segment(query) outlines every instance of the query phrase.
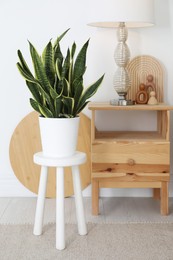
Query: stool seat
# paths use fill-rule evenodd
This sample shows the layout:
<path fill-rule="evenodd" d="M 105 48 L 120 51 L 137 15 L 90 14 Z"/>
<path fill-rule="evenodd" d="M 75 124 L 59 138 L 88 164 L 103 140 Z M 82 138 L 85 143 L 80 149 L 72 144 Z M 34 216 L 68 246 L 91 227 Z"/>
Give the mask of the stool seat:
<path fill-rule="evenodd" d="M 69 157 L 64 157 L 60 158 L 54 157 L 49 157 L 43 154 L 43 152 L 39 152 L 35 154 L 34 155 L 34 162 L 39 165 L 42 165 L 52 167 L 67 167 L 76 165 L 80 165 L 86 162 L 86 155 L 85 153 L 76 151 L 75 154 Z"/>
<path fill-rule="evenodd" d="M 87 230 L 85 218 L 83 202 L 81 186 L 80 178 L 79 165 L 85 163 L 86 159 L 86 154 L 82 152 L 76 151 L 72 156 L 60 158 L 55 157 L 47 156 L 41 152 L 34 154 L 33 159 L 36 164 L 41 165 L 41 172 L 40 177 L 38 194 L 36 210 L 34 226 L 34 230 L 33 231 L 34 235 L 41 235 L 42 233 L 43 218 L 46 190 L 47 179 L 48 171 L 48 167 L 56 167 L 56 248 L 60 250 L 65 249 L 65 222 L 64 217 L 65 219 L 64 212 L 64 167 L 71 167 L 72 171 L 73 182 L 75 202 L 76 208 L 76 213 L 78 229 L 78 233 L 81 235 L 87 235 Z"/>

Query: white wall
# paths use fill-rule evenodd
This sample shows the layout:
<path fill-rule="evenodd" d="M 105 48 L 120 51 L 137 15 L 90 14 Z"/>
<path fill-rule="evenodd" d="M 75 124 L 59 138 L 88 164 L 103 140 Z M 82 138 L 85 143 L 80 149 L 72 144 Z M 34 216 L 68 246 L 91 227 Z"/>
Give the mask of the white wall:
<path fill-rule="evenodd" d="M 86 85 L 92 82 L 102 74 L 106 73 L 104 81 L 100 89 L 92 99 L 96 101 L 108 101 L 115 96 L 115 92 L 112 86 L 112 80 L 116 66 L 113 59 L 113 55 L 116 44 L 116 33 L 114 29 L 97 29 L 86 25 L 89 20 L 90 9 L 95 9 L 96 18 L 99 11 L 99 6 L 95 4 L 94 0 L 61 0 L 0 0 L 0 72 L 1 82 L 0 86 L 1 92 L 0 112 L 1 116 L 0 125 L 0 196 L 35 196 L 21 185 L 16 178 L 11 167 L 9 157 L 9 145 L 12 134 L 15 128 L 24 116 L 32 111 L 28 101 L 30 94 L 27 89 L 22 78 L 19 74 L 16 68 L 17 57 L 16 50 L 20 48 L 28 60 L 29 56 L 27 38 L 41 51 L 50 38 L 54 38 L 68 28 L 72 28 L 63 41 L 64 51 L 75 40 L 79 48 L 90 37 L 90 43 L 87 62 L 88 68 L 85 78 Z M 134 30 L 129 31 L 128 45 L 130 46 L 132 57 L 143 54 L 155 56 L 162 63 L 165 68 L 165 102 L 173 105 L 173 56 L 172 52 L 173 38 L 173 0 L 155 0 L 156 22 L 156 26 L 151 28 Z M 101 195 L 108 196 L 150 196 L 150 191 L 144 190 L 107 189 L 101 191 Z M 83 192 L 86 196 L 90 195 L 90 187 Z M 85 113 L 90 116 L 88 109 L 85 109 Z M 171 144 L 171 152 L 173 145 Z M 170 187 L 170 195 L 172 193 Z"/>

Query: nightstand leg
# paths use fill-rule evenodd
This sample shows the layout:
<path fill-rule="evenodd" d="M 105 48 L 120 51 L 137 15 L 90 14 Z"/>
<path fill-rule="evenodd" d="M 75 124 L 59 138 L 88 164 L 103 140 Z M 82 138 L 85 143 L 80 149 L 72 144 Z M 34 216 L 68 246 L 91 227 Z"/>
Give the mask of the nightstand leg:
<path fill-rule="evenodd" d="M 98 215 L 99 213 L 99 181 L 92 179 L 92 214 L 94 215 Z"/>
<path fill-rule="evenodd" d="M 164 215 L 168 215 L 169 211 L 168 206 L 168 201 L 169 197 L 168 190 L 168 182 L 162 182 L 161 187 L 161 214 Z"/>
<path fill-rule="evenodd" d="M 160 188 L 154 188 L 153 191 L 153 198 L 156 200 L 160 200 Z"/>

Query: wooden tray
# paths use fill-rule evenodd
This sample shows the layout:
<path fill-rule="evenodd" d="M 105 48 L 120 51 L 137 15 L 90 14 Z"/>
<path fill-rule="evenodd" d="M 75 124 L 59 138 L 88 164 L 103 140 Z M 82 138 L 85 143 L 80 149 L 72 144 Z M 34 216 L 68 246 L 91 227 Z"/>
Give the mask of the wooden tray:
<path fill-rule="evenodd" d="M 40 172 L 40 166 L 33 163 L 33 154 L 37 152 L 41 151 L 41 145 L 39 127 L 38 120 L 38 116 L 37 112 L 31 112 L 20 122 L 14 131 L 11 139 L 10 146 L 10 159 L 11 163 L 14 173 L 18 179 L 26 188 L 35 193 L 38 193 L 38 188 Z M 87 116 L 82 113 L 80 115 L 80 124 L 79 129 L 78 144 L 77 149 L 86 153 L 87 155 L 87 162 L 80 166 L 81 184 L 83 189 L 89 185 L 91 181 L 90 144 L 91 141 L 90 130 L 91 125 L 90 120 Z M 50 167 L 49 171 L 47 189 L 46 197 L 50 198 L 55 197 L 55 193 L 56 189 L 55 184 L 55 169 Z M 73 195 L 73 188 L 72 177 L 70 168 L 65 168 L 65 197 Z"/>

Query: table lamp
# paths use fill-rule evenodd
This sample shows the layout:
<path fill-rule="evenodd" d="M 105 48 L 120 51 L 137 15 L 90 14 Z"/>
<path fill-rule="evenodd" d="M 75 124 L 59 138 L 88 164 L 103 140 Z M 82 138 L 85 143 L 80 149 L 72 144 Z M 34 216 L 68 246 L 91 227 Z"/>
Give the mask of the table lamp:
<path fill-rule="evenodd" d="M 98 2 L 98 8 L 92 18 L 89 18 L 94 20 L 87 25 L 98 27 L 109 28 L 117 28 L 117 36 L 118 44 L 115 50 L 114 56 L 115 62 L 117 65 L 117 69 L 114 76 L 113 84 L 115 89 L 119 96 L 119 100 L 117 102 L 115 99 L 111 100 L 111 105 L 126 105 L 134 103 L 125 99 L 128 91 L 131 86 L 131 81 L 128 74 L 126 67 L 130 59 L 130 51 L 126 42 L 128 36 L 128 32 L 127 28 L 146 27 L 154 25 L 154 4 L 153 0 L 103 0 Z M 91 16 L 93 11 L 91 10 Z"/>

